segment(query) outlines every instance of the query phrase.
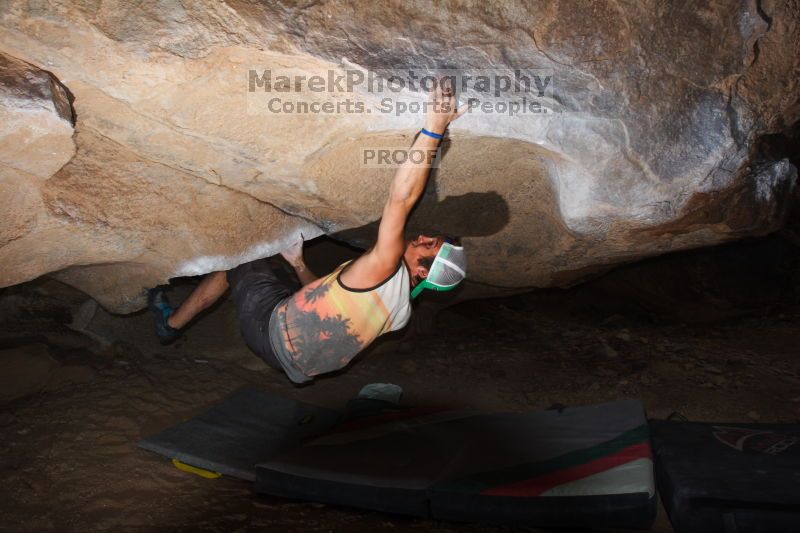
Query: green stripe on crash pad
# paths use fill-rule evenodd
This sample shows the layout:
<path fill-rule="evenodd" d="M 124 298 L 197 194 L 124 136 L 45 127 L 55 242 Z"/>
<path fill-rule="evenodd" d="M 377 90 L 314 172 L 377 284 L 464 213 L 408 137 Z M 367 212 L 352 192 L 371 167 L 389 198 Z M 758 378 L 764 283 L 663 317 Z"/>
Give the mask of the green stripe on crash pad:
<path fill-rule="evenodd" d="M 502 469 L 483 472 L 478 473 L 456 479 L 442 481 L 432 486 L 431 490 L 465 493 L 480 493 L 490 488 L 521 481 L 585 463 L 615 453 L 630 446 L 649 440 L 648 425 L 645 423 L 623 433 L 612 439 L 593 446 L 573 451 L 547 460 L 507 467 Z"/>

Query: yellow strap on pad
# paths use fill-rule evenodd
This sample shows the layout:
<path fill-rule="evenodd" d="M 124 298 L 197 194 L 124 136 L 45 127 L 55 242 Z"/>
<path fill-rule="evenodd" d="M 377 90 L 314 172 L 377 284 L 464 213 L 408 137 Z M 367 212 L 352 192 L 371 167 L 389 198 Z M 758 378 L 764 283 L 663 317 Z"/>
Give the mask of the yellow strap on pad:
<path fill-rule="evenodd" d="M 190 465 L 173 458 L 172 463 L 176 468 L 182 471 L 194 474 L 207 479 L 215 479 L 221 477 L 222 474 L 214 472 Z"/>

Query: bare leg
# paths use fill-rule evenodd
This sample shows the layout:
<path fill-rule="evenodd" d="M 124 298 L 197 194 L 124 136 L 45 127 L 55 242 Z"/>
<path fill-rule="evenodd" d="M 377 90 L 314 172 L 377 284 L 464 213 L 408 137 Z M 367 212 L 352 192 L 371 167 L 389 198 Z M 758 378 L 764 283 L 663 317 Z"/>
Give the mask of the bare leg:
<path fill-rule="evenodd" d="M 167 322 L 169 326 L 176 329 L 180 329 L 184 326 L 202 311 L 214 304 L 225 292 L 229 286 L 227 280 L 225 271 L 218 271 L 206 275 L 190 295 L 173 314 L 169 316 Z"/>

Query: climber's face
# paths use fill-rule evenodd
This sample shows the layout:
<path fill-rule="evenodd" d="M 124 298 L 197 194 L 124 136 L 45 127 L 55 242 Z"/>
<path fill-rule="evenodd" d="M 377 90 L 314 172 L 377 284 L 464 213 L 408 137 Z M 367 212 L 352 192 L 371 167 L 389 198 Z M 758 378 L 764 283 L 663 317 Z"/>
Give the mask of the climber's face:
<path fill-rule="evenodd" d="M 412 287 L 416 285 L 428 276 L 429 270 L 444 241 L 444 237 L 440 236 L 432 237 L 420 235 L 415 239 L 408 241 L 403 257 L 410 273 Z"/>

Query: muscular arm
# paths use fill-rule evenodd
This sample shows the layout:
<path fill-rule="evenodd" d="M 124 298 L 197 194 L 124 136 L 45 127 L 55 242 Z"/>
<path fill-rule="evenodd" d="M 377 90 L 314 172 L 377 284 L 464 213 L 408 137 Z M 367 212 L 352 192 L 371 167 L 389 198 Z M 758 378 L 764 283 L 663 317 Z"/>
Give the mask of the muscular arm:
<path fill-rule="evenodd" d="M 414 158 L 417 162 L 412 162 L 410 156 L 398 170 L 391 184 L 387 201 L 384 206 L 378 233 L 378 237 L 373 253 L 379 261 L 387 263 L 388 268 L 393 271 L 397 266 L 405 248 L 404 231 L 408 216 L 424 191 L 430 172 L 433 157 L 437 149 L 439 141 L 424 134 L 419 134 L 410 149 L 414 153 L 424 153 L 426 158 Z"/>
<path fill-rule="evenodd" d="M 410 212 L 423 193 L 430 171 L 432 159 L 438 146 L 438 140 L 420 133 L 409 150 L 416 154 L 422 151 L 427 157 L 408 157 L 398 170 L 391 184 L 387 201 L 384 206 L 375 246 L 359 258 L 342 273 L 341 280 L 351 288 L 369 288 L 379 283 L 395 272 L 405 249 L 404 229 Z M 449 123 L 460 115 L 460 111 L 456 109 L 457 102 L 452 94 L 442 90 L 441 85 L 437 84 L 437 88 L 431 96 L 426 116 L 425 129 L 434 133 L 443 134 Z"/>

